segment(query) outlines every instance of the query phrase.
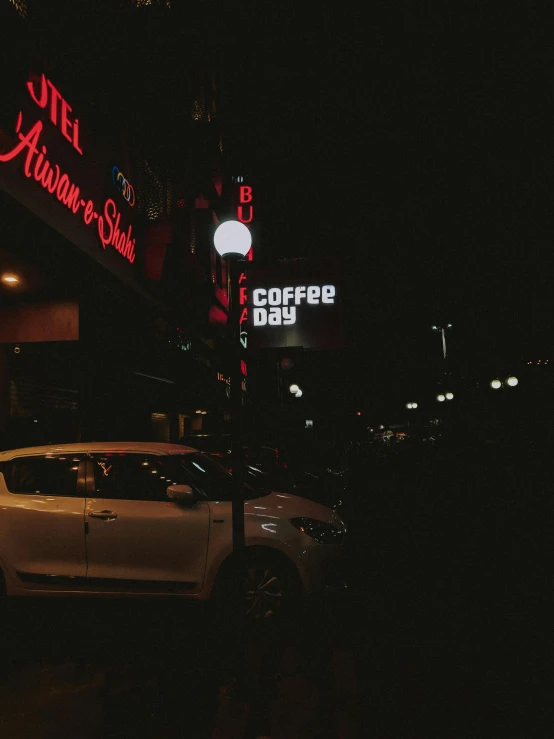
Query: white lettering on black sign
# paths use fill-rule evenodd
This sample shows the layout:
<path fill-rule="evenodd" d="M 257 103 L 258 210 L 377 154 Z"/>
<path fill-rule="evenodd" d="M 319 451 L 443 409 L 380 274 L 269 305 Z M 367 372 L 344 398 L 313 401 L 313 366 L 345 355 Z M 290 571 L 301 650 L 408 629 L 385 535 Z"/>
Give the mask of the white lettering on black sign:
<path fill-rule="evenodd" d="M 263 326 L 267 325 L 278 326 L 295 324 L 297 319 L 297 307 L 304 303 L 310 305 L 331 304 L 335 302 L 336 289 L 334 285 L 325 285 L 321 286 L 314 285 L 310 286 L 261 288 L 256 288 L 253 292 L 253 326 Z"/>

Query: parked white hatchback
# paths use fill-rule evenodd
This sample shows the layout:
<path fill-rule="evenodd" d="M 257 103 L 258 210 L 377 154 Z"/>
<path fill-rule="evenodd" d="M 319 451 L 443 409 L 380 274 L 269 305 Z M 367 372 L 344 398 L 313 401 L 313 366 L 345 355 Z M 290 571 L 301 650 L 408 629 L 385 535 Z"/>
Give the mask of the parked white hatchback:
<path fill-rule="evenodd" d="M 229 558 L 232 552 L 231 475 L 215 460 L 189 447 L 174 444 L 139 442 L 102 442 L 26 448 L 0 452 L 0 590 L 9 595 L 82 594 L 155 595 L 177 595 L 206 601 L 230 576 Z M 283 493 L 255 490 L 245 485 L 245 534 L 249 567 L 248 609 L 258 617 L 274 612 L 298 591 L 307 595 L 325 585 L 325 572 L 339 554 L 346 529 L 342 520 L 330 510 L 314 502 Z"/>

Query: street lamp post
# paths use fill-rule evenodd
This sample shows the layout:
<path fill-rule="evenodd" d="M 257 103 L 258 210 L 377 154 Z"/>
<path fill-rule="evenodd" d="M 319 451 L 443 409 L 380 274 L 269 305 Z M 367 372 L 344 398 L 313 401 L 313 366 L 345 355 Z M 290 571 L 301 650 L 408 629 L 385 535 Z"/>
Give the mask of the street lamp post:
<path fill-rule="evenodd" d="M 446 327 L 434 325 L 432 327 L 433 330 L 441 333 L 442 339 L 443 357 L 446 361 L 446 330 L 452 328 L 452 324 L 448 323 Z"/>
<path fill-rule="evenodd" d="M 242 260 L 249 251 L 252 241 L 250 231 L 243 223 L 236 221 L 225 221 L 217 228 L 214 235 L 214 246 L 219 255 L 229 262 L 229 319 L 230 329 L 229 333 L 231 361 L 230 384 L 232 447 L 232 540 L 237 576 L 237 596 L 241 596 L 241 590 L 246 585 L 242 575 L 246 573 L 245 550 L 244 500 L 243 482 L 244 470 L 244 455 L 242 441 L 242 382 L 240 328 L 240 300 L 238 288 Z M 242 602 L 239 607 L 242 611 Z"/>

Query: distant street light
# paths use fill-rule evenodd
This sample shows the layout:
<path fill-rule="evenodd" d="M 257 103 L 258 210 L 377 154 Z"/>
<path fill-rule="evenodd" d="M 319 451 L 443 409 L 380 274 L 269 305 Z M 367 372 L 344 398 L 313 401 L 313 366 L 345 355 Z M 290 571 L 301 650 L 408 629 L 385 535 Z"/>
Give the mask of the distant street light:
<path fill-rule="evenodd" d="M 443 357 L 446 361 L 446 333 L 445 335 L 446 330 L 452 328 L 452 324 L 448 323 L 445 327 L 434 325 L 432 326 L 432 330 L 436 331 L 441 333 L 442 339 L 443 353 Z"/>
<path fill-rule="evenodd" d="M 454 398 L 454 394 L 451 392 L 447 392 L 445 395 L 446 399 L 448 400 L 452 400 Z"/>
<path fill-rule="evenodd" d="M 294 395 L 297 395 L 299 391 L 300 393 L 301 391 L 299 385 L 295 383 L 294 383 L 289 386 L 289 392 Z"/>
<path fill-rule="evenodd" d="M 518 378 L 514 376 L 510 376 L 503 381 L 499 379 L 495 379 L 491 381 L 490 386 L 494 389 L 500 389 L 505 386 L 512 387 L 516 387 L 519 383 Z"/>
<path fill-rule="evenodd" d="M 295 393 L 295 397 L 298 398 L 302 397 L 303 393 L 303 391 L 299 388 L 297 392 Z"/>
<path fill-rule="evenodd" d="M 411 409 L 417 409 L 418 405 L 418 403 L 416 402 L 410 402 L 406 404 L 406 408 Z"/>
<path fill-rule="evenodd" d="M 444 402 L 446 399 L 445 395 L 443 394 L 438 394 L 436 398 L 438 402 Z"/>

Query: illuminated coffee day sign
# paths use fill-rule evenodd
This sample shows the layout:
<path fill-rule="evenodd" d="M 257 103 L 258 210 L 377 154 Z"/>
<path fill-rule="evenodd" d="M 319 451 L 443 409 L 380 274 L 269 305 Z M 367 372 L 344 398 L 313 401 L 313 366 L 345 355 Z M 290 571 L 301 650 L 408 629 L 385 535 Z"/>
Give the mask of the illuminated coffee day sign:
<path fill-rule="evenodd" d="M 292 259 L 281 261 L 270 267 L 260 268 L 250 267 L 248 272 L 249 286 L 249 309 L 248 320 L 250 345 L 255 348 L 301 347 L 319 349 L 342 347 L 342 323 L 339 287 L 337 283 L 336 265 L 322 260 Z"/>
<path fill-rule="evenodd" d="M 282 288 L 275 287 L 267 289 L 263 288 L 258 288 L 253 291 L 253 325 L 258 326 L 273 325 L 271 326 L 292 325 L 297 322 L 297 307 L 304 303 L 308 305 L 330 304 L 335 302 L 336 288 L 333 284 L 321 286 L 313 285 L 309 286 L 286 287 Z"/>
<path fill-rule="evenodd" d="M 51 81 L 42 74 L 40 78 L 34 78 L 26 83 L 27 91 L 33 103 L 47 115 L 47 122 L 40 119 L 29 125 L 22 109 L 18 114 L 15 127 L 18 142 L 8 151 L 0 151 L 0 164 L 6 164 L 12 161 L 21 161 L 25 177 L 33 181 L 86 226 L 95 229 L 100 243 L 104 250 L 113 249 L 131 264 L 135 261 L 135 241 L 130 224 L 126 230 L 121 224 L 121 215 L 114 199 L 109 197 L 102 202 L 86 194 L 61 163 L 63 151 L 56 162 L 47 150 L 45 124 L 55 126 L 65 141 L 65 145 L 80 156 L 86 158 L 80 138 L 80 121 L 73 116 L 72 108 Z M 134 191 L 125 178 L 112 172 L 115 185 L 130 205 L 134 205 Z"/>

